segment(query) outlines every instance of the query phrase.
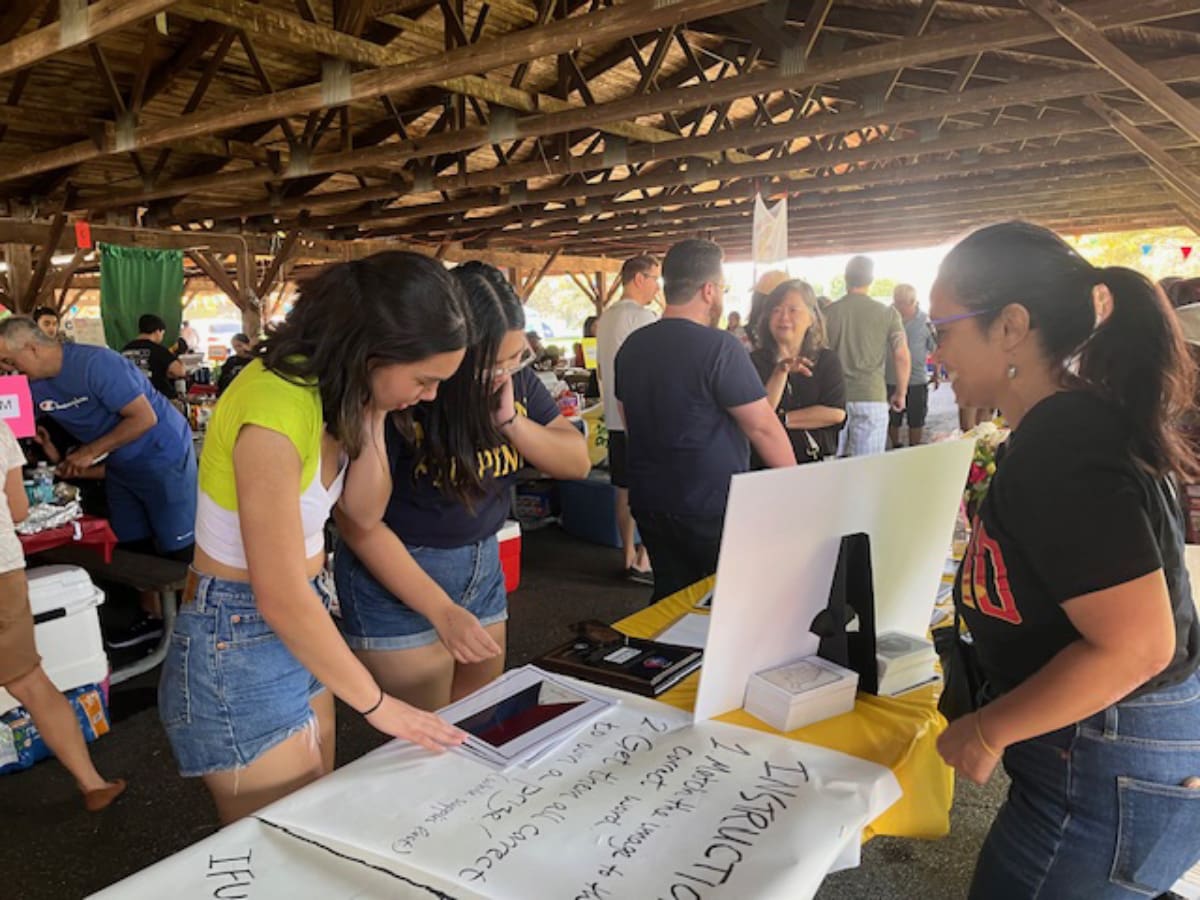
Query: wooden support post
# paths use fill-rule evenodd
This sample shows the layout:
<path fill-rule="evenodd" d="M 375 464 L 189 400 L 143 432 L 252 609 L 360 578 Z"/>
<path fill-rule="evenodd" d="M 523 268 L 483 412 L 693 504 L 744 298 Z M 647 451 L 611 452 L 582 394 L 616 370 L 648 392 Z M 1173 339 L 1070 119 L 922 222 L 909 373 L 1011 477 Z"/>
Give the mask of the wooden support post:
<path fill-rule="evenodd" d="M 597 272 L 594 277 L 595 281 L 595 292 L 593 298 L 596 314 L 598 316 L 603 312 L 604 300 L 607 295 L 606 280 L 606 273 L 602 272 Z"/>
<path fill-rule="evenodd" d="M 243 320 L 243 331 L 253 339 L 262 332 L 262 311 L 260 298 L 255 291 L 255 258 L 253 252 L 246 247 L 237 254 L 238 285 L 242 293 L 240 306 Z"/>
<path fill-rule="evenodd" d="M 52 222 L 49 242 L 43 246 L 31 279 L 26 287 L 25 292 L 17 301 L 20 309 L 31 311 L 37 306 L 37 300 L 51 266 L 51 261 L 66 224 L 66 214 L 61 211 L 55 215 Z"/>
<path fill-rule="evenodd" d="M 14 313 L 23 313 L 30 312 L 23 306 L 31 281 L 33 265 L 30 245 L 22 243 L 11 243 L 4 246 L 4 257 L 7 264 L 8 290 L 10 301 L 10 307 Z"/>
<path fill-rule="evenodd" d="M 286 236 L 259 283 L 255 294 L 260 298 L 265 298 L 272 288 L 283 267 L 292 255 L 299 235 L 299 230 L 291 230 Z"/>

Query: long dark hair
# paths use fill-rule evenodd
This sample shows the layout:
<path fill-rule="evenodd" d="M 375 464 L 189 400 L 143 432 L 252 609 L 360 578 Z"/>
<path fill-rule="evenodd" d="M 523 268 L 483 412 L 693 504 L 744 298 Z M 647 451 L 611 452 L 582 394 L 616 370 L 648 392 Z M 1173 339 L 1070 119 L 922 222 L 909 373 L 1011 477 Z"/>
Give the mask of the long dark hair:
<path fill-rule="evenodd" d="M 440 262 L 415 253 L 389 250 L 357 261 L 329 265 L 300 285 L 298 300 L 284 322 L 274 327 L 254 350 L 268 369 L 295 383 L 316 384 L 320 391 L 326 428 L 354 459 L 362 448 L 363 414 L 371 398 L 370 375 L 378 365 L 416 362 L 436 354 L 460 350 L 471 340 L 462 289 Z"/>
<path fill-rule="evenodd" d="M 812 322 L 803 340 L 800 354 L 814 362 L 819 351 L 828 347 L 824 316 L 819 307 L 814 289 L 806 281 L 794 279 L 780 283 L 770 294 L 766 295 L 760 305 L 756 346 L 774 358 L 778 353 L 778 345 L 770 329 L 770 320 L 774 311 L 785 299 L 789 293 L 796 292 L 800 295 L 809 312 Z"/>
<path fill-rule="evenodd" d="M 492 420 L 499 398 L 492 386 L 500 343 L 511 330 L 524 330 L 525 318 L 522 304 L 514 289 L 497 268 L 478 261 L 471 261 L 454 268 L 449 274 L 461 287 L 472 326 L 472 341 L 458 370 L 442 385 L 436 398 L 422 407 L 418 465 L 414 469 L 426 468 L 445 494 L 470 508 L 483 494 L 477 456 L 479 450 L 497 446 L 504 441 Z"/>
<path fill-rule="evenodd" d="M 938 278 L 966 308 L 989 312 L 977 320 L 984 328 L 1010 303 L 1026 307 L 1041 350 L 1052 363 L 1061 366 L 1063 387 L 1095 391 L 1117 407 L 1130 427 L 1133 452 L 1142 464 L 1157 474 L 1193 475 L 1198 472 L 1197 460 L 1177 429 L 1179 418 L 1191 406 L 1196 370 L 1186 351 L 1179 325 L 1163 292 L 1137 271 L 1121 267 L 1095 268 L 1059 236 L 1040 226 L 1014 220 L 975 231 L 952 249 L 940 267 Z M 1113 311 L 1097 328 L 1092 293 L 1096 285 L 1106 285 L 1113 298 Z"/>

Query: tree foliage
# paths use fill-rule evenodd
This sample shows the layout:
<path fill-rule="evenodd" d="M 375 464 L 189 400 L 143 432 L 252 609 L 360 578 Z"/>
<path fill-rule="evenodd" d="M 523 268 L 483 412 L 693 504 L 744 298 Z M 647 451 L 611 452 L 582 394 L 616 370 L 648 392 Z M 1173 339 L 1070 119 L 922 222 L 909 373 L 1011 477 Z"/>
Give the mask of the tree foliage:
<path fill-rule="evenodd" d="M 1163 228 L 1159 229 L 1075 236 L 1066 239 L 1095 266 L 1123 266 L 1136 269 L 1155 281 L 1171 276 L 1192 277 L 1196 275 L 1196 257 L 1185 260 L 1180 247 L 1192 245 L 1194 240 L 1200 248 L 1200 240 L 1187 228 Z M 1148 254 L 1143 252 L 1144 247 L 1150 247 Z"/>
<path fill-rule="evenodd" d="M 569 276 L 547 276 L 539 283 L 526 303 L 526 308 L 537 312 L 543 320 L 550 324 L 556 335 L 582 334 L 582 323 L 587 316 L 596 314 L 592 301 Z"/>

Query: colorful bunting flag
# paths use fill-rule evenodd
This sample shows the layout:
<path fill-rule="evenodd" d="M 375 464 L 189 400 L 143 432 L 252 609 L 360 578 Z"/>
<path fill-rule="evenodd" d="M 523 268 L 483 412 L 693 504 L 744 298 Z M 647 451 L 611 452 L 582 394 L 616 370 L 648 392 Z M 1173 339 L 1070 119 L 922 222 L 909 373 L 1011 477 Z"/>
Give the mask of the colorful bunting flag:
<path fill-rule="evenodd" d="M 1183 246 L 1179 249 L 1181 249 L 1182 254 L 1185 261 L 1189 258 L 1193 248 L 1190 246 Z"/>

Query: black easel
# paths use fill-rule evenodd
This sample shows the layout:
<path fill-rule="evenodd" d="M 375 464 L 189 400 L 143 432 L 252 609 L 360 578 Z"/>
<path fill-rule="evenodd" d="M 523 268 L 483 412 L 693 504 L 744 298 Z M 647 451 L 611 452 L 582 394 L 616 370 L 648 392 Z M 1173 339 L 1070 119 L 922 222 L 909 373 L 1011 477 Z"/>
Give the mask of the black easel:
<path fill-rule="evenodd" d="M 820 638 L 818 656 L 859 673 L 859 691 L 878 694 L 878 666 L 876 654 L 876 632 L 873 581 L 869 536 L 863 532 L 842 536 L 827 606 L 814 619 L 810 630 Z M 857 618 L 857 629 L 848 631 L 846 626 Z"/>

